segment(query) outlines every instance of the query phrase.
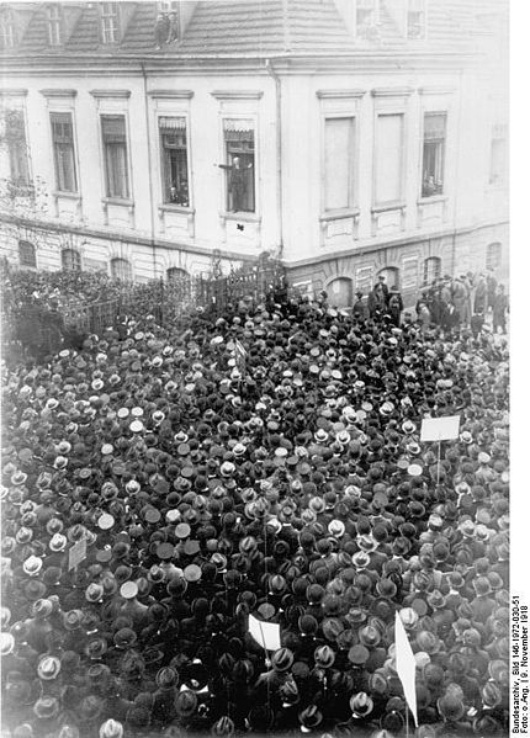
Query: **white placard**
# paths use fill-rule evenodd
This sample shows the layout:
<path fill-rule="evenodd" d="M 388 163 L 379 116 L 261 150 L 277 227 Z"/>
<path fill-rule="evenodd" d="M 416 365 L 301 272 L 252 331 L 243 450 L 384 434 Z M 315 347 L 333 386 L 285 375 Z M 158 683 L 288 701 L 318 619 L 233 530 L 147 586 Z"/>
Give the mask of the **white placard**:
<path fill-rule="evenodd" d="M 459 434 L 460 416 L 448 416 L 450 417 L 430 418 L 426 418 L 422 421 L 420 441 L 425 442 L 432 441 L 439 442 L 439 441 L 456 439 Z"/>
<path fill-rule="evenodd" d="M 249 624 L 248 628 L 249 632 L 260 646 L 269 651 L 275 651 L 281 648 L 280 633 L 280 627 L 278 624 L 265 622 L 259 620 L 250 614 L 249 617 Z"/>

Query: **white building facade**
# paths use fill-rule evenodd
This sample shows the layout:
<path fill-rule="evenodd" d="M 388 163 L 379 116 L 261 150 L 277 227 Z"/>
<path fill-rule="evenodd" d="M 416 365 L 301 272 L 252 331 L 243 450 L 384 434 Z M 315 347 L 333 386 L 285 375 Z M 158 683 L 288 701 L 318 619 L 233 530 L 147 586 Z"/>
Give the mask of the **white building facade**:
<path fill-rule="evenodd" d="M 508 267 L 507 101 L 502 9 L 494 3 L 491 15 L 473 0 L 455 3 L 450 0 L 262 0 L 222 0 L 215 2 L 151 3 L 15 4 L 0 14 L 2 65 L 0 152 L 0 250 L 12 265 L 25 268 L 105 270 L 114 277 L 145 281 L 180 274 L 209 273 L 214 258 L 225 271 L 266 251 L 283 258 L 291 283 L 303 290 L 327 289 L 336 304 L 351 306 L 355 290 L 367 291 L 381 272 L 410 300 L 436 276 L 493 268 L 506 280 Z"/>

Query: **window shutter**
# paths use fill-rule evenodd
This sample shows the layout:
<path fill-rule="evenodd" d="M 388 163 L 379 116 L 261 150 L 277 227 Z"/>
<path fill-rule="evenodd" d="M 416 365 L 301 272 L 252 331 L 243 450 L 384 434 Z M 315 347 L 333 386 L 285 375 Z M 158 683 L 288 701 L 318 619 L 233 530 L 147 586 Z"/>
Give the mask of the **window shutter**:
<path fill-rule="evenodd" d="M 401 200 L 402 176 L 403 119 L 403 115 L 379 115 L 378 120 L 376 166 L 376 194 L 378 203 L 394 202 Z"/>
<path fill-rule="evenodd" d="M 246 141 L 244 142 L 254 143 L 254 124 L 252 120 L 246 119 L 224 119 L 224 135 L 226 141 L 237 142 Z"/>

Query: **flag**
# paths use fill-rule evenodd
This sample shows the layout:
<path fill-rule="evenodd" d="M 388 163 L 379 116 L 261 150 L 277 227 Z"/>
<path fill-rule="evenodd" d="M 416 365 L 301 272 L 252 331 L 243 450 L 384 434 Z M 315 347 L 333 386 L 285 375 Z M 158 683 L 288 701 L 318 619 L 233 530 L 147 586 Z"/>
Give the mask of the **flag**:
<path fill-rule="evenodd" d="M 281 648 L 280 633 L 280 626 L 274 623 L 264 622 L 259 620 L 250 614 L 248 628 L 249 632 L 260 646 L 266 650 L 275 651 Z"/>
<path fill-rule="evenodd" d="M 236 364 L 239 369 L 244 369 L 246 356 L 247 356 L 247 352 L 244 347 L 237 338 L 234 343 L 234 353 Z"/>
<path fill-rule="evenodd" d="M 415 675 L 416 663 L 404 626 L 398 612 L 396 612 L 395 627 L 396 669 L 403 686 L 404 694 L 409 707 L 414 719 L 415 725 L 418 728 Z"/>

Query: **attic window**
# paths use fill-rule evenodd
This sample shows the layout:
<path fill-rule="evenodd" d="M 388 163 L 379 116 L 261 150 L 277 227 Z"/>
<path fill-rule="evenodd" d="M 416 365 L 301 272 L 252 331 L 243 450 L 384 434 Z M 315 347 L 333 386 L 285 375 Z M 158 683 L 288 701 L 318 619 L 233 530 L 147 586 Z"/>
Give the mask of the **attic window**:
<path fill-rule="evenodd" d="M 425 0 L 408 0 L 407 27 L 407 37 L 410 39 L 423 39 L 425 36 Z"/>
<path fill-rule="evenodd" d="M 58 46 L 62 44 L 61 23 L 62 20 L 61 15 L 61 8 L 59 4 L 55 4 L 47 6 L 46 11 L 48 27 L 48 38 L 50 46 Z"/>
<path fill-rule="evenodd" d="M 103 2 L 101 5 L 101 28 L 102 42 L 105 44 L 113 44 L 119 42 L 119 11 L 117 2 Z"/>
<path fill-rule="evenodd" d="M 16 38 L 15 26 L 13 16 L 9 9 L 2 9 L 0 16 L 0 44 L 2 48 L 12 48 L 15 46 Z"/>
<path fill-rule="evenodd" d="M 157 49 L 167 44 L 180 39 L 180 3 L 170 0 L 166 0 L 162 2 L 158 2 L 157 6 L 158 14 L 155 29 L 155 38 Z"/>
<path fill-rule="evenodd" d="M 357 0 L 356 7 L 356 23 L 357 35 L 360 37 L 368 37 L 375 27 L 376 21 L 376 0 Z"/>

